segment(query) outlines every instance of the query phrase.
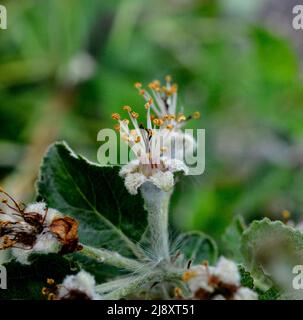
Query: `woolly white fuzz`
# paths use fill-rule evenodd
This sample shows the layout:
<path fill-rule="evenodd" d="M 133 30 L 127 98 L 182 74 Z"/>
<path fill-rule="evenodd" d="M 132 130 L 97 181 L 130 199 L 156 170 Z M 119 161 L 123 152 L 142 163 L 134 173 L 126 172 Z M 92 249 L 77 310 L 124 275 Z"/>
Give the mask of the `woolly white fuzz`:
<path fill-rule="evenodd" d="M 27 265 L 30 264 L 29 257 L 32 253 L 42 253 L 40 254 L 56 253 L 60 250 L 61 246 L 56 237 L 50 233 L 43 233 L 39 235 L 38 235 L 37 239 L 32 249 L 28 250 L 23 249 L 15 248 L 12 249 L 12 254 L 16 259 L 19 263 Z"/>
<path fill-rule="evenodd" d="M 228 284 L 238 286 L 240 285 L 240 276 L 239 274 L 237 265 L 232 261 L 225 259 L 227 258 L 221 257 L 218 262 L 217 265 L 214 270 L 214 275 L 218 277 L 224 284 Z"/>
<path fill-rule="evenodd" d="M 81 270 L 78 274 L 69 276 L 66 277 L 63 282 L 59 289 L 58 296 L 59 299 L 61 299 L 67 296 L 68 296 L 69 292 L 74 290 L 79 291 L 87 295 L 90 299 L 95 300 L 101 300 L 101 298 L 95 291 L 95 285 L 96 285 L 94 277 L 90 275 L 90 274 L 83 270 Z"/>
<path fill-rule="evenodd" d="M 248 288 L 242 287 L 237 290 L 237 291 L 234 295 L 234 300 L 258 300 L 258 295 L 253 291 Z"/>
<path fill-rule="evenodd" d="M 43 202 L 38 202 L 36 203 L 30 204 L 26 207 L 25 212 L 26 213 L 28 213 L 33 212 L 38 213 L 43 217 L 45 217 L 45 224 L 49 226 L 54 219 L 62 217 L 62 214 L 58 211 L 54 209 L 50 208 L 46 209 L 46 204 Z"/>
<path fill-rule="evenodd" d="M 192 267 L 190 271 L 192 271 L 194 275 L 194 276 L 189 279 L 187 283 L 189 288 L 192 292 L 196 292 L 201 288 L 205 290 L 210 293 L 214 291 L 213 287 L 209 285 L 209 281 L 210 271 L 208 267 L 203 265 L 198 265 L 200 266 L 196 266 Z"/>

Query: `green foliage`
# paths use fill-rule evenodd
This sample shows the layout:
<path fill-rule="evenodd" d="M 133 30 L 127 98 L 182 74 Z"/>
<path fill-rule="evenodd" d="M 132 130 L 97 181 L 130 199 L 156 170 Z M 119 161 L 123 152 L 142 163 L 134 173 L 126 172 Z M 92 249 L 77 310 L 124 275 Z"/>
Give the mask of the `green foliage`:
<path fill-rule="evenodd" d="M 176 239 L 177 246 L 179 251 L 183 254 L 187 261 L 191 260 L 193 264 L 198 264 L 204 261 L 208 261 L 210 264 L 214 264 L 218 257 L 218 250 L 217 246 L 215 242 L 212 238 L 201 232 L 195 231 L 182 234 Z"/>
<path fill-rule="evenodd" d="M 247 271 L 245 269 L 243 265 L 239 265 L 238 269 L 239 269 L 240 274 L 241 278 L 241 285 L 248 288 L 253 289 L 254 289 L 254 280 L 250 273 Z"/>
<path fill-rule="evenodd" d="M 227 256 L 233 258 L 235 261 L 240 262 L 243 260 L 241 252 L 241 241 L 242 235 L 246 227 L 243 218 L 240 216 L 236 216 L 226 230 L 222 237 L 224 247 L 227 253 Z"/>
<path fill-rule="evenodd" d="M 46 255 L 33 255 L 31 258 L 31 265 L 22 265 L 14 261 L 4 264 L 7 270 L 7 290 L 0 290 L 0 299 L 11 299 L 40 300 L 44 298 L 41 291 L 43 287 L 47 286 L 47 279 L 49 278 L 54 279 L 56 283 L 60 284 L 66 275 L 74 274 L 79 270 L 75 264 L 56 254 L 50 254 Z"/>
<path fill-rule="evenodd" d="M 279 299 L 281 295 L 280 292 L 274 287 L 272 287 L 266 291 L 259 294 L 259 300 L 277 300 Z"/>
<path fill-rule="evenodd" d="M 39 180 L 37 184 L 39 197 L 47 202 L 50 207 L 56 208 L 66 215 L 70 215 L 76 218 L 79 222 L 79 235 L 82 243 L 99 247 L 108 248 L 116 251 L 124 255 L 135 255 L 140 256 L 140 248 L 135 244 L 140 238 L 147 226 L 146 215 L 140 195 L 134 197 L 129 194 L 125 188 L 122 180 L 119 176 L 119 167 L 102 167 L 89 162 L 81 156 L 77 156 L 65 143 L 55 143 L 49 150 L 46 155 L 42 164 Z"/>

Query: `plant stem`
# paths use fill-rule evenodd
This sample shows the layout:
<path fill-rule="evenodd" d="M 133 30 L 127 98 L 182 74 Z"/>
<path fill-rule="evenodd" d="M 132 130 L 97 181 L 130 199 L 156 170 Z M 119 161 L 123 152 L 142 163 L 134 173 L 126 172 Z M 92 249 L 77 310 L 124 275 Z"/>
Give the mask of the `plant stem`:
<path fill-rule="evenodd" d="M 142 269 L 143 268 L 143 264 L 135 260 L 121 256 L 119 253 L 110 251 L 105 249 L 99 249 L 84 245 L 83 244 L 83 248 L 80 253 L 88 257 L 95 259 L 100 262 L 103 263 L 114 266 L 118 268 L 127 270 L 132 271 L 138 271 Z"/>
<path fill-rule="evenodd" d="M 169 253 L 169 245 L 168 222 L 168 212 L 170 199 L 172 192 L 166 192 L 160 189 L 151 183 L 147 182 L 141 186 L 141 193 L 145 203 L 145 208 L 148 213 L 148 220 L 150 236 L 152 253 L 158 261 L 165 260 L 169 261 L 170 254 Z"/>
<path fill-rule="evenodd" d="M 107 294 L 103 295 L 103 298 L 107 300 L 117 300 L 130 295 L 138 293 L 145 285 L 150 284 L 157 282 L 172 281 L 180 280 L 184 270 L 176 270 L 168 271 L 160 269 L 161 270 L 155 270 L 148 273 L 136 276 L 125 278 L 125 286 L 121 282 L 121 287 L 113 290 L 113 291 Z M 110 283 L 102 285 L 96 287 L 96 291 L 101 294 L 104 288 L 108 289 L 111 284 Z M 113 282 L 113 288 L 115 287 Z"/>

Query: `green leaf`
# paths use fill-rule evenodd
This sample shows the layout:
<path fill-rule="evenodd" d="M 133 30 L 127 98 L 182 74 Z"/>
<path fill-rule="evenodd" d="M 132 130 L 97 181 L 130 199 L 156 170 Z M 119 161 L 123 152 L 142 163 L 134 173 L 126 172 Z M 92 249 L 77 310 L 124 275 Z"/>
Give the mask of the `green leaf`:
<path fill-rule="evenodd" d="M 226 251 L 226 255 L 236 261 L 242 263 L 243 259 L 241 252 L 241 241 L 242 235 L 246 227 L 243 218 L 240 216 L 238 216 L 233 219 L 232 223 L 228 226 L 223 235 L 222 240 Z"/>
<path fill-rule="evenodd" d="M 76 273 L 78 270 L 75 265 L 74 265 L 63 257 L 56 254 L 50 254 L 48 255 L 33 255 L 31 259 L 31 265 L 23 265 L 15 261 L 4 264 L 7 270 L 7 290 L 0 290 L 0 299 L 22 299 L 39 300 L 43 298 L 41 291 L 44 286 L 46 286 L 46 281 L 48 277 L 54 279 L 57 284 L 60 284 L 67 275 Z"/>
<path fill-rule="evenodd" d="M 302 293 L 293 289 L 292 282 L 295 275 L 292 272 L 294 265 L 302 265 L 303 257 L 303 233 L 278 221 L 273 222 L 266 218 L 260 221 L 254 221 L 247 230 L 243 233 L 242 242 L 242 253 L 245 260 L 245 266 L 259 282 L 266 286 L 274 284 L 280 290 L 282 294 L 288 297 L 298 298 L 302 298 Z"/>
<path fill-rule="evenodd" d="M 66 257 L 68 260 L 75 264 L 78 268 L 82 270 L 83 269 L 90 273 L 94 275 L 97 284 L 98 283 L 103 283 L 107 281 L 111 280 L 118 276 L 120 276 L 127 273 L 115 267 L 104 264 L 100 264 L 100 261 L 96 261 L 95 259 L 87 257 L 80 253 L 74 253 L 67 256 Z"/>
<path fill-rule="evenodd" d="M 143 255 L 142 251 L 135 243 L 139 241 L 142 234 L 146 228 L 147 222 L 146 213 L 143 208 L 143 201 L 140 196 L 131 196 L 125 188 L 123 181 L 119 176 L 119 167 L 103 167 L 92 163 L 82 157 L 77 155 L 63 142 L 58 142 L 51 146 L 43 160 L 39 180 L 37 184 L 39 197 L 45 201 L 51 207 L 55 208 L 64 214 L 69 215 L 75 218 L 79 221 L 79 231 L 80 241 L 87 245 L 106 248 L 117 251 L 122 254 L 128 256 L 134 255 L 139 257 Z"/>
<path fill-rule="evenodd" d="M 201 232 L 197 231 L 192 231 L 194 232 L 189 232 L 181 234 L 176 240 L 178 250 L 182 253 L 187 261 L 192 260 L 193 263 L 200 263 L 207 260 L 210 264 L 214 264 L 216 262 L 218 255 L 218 250 L 217 246 L 215 242 L 212 238 L 205 234 Z"/>
<path fill-rule="evenodd" d="M 265 291 L 266 292 L 259 293 L 259 300 L 275 300 L 279 299 L 281 295 L 276 287 L 271 287 L 271 288 Z"/>
<path fill-rule="evenodd" d="M 241 284 L 242 286 L 247 287 L 251 289 L 254 289 L 254 280 L 250 273 L 249 272 L 245 270 L 244 266 L 240 265 L 239 264 L 238 269 L 240 274 L 241 280 Z"/>

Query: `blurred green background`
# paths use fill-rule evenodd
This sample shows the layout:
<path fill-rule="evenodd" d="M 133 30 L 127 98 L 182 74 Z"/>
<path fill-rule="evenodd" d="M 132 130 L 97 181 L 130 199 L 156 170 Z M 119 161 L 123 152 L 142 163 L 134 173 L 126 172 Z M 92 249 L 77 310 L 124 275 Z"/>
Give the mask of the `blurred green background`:
<path fill-rule="evenodd" d="M 8 7 L 8 31 L 0 30 L 0 183 L 17 198 L 26 201 L 34 198 L 34 185 L 42 155 L 53 141 L 64 139 L 78 152 L 95 161 L 98 149 L 97 134 L 100 129 L 114 125 L 109 115 L 126 104 L 143 111 L 143 102 L 132 85 L 136 81 L 146 83 L 170 73 L 179 85 L 179 105 L 185 107 L 186 114 L 199 109 L 202 119 L 192 124 L 197 128 L 206 128 L 206 171 L 201 177 L 186 177 L 178 185 L 172 207 L 171 218 L 175 226 L 184 230 L 199 229 L 219 238 L 234 215 L 243 215 L 247 221 L 265 216 L 280 220 L 282 210 L 290 210 L 294 220 L 299 220 L 303 213 L 303 84 L 301 75 L 302 33 L 291 29 L 293 1 L 220 0 L 122 0 L 118 1 L 86 0 L 30 0 L 0 2 Z"/>

